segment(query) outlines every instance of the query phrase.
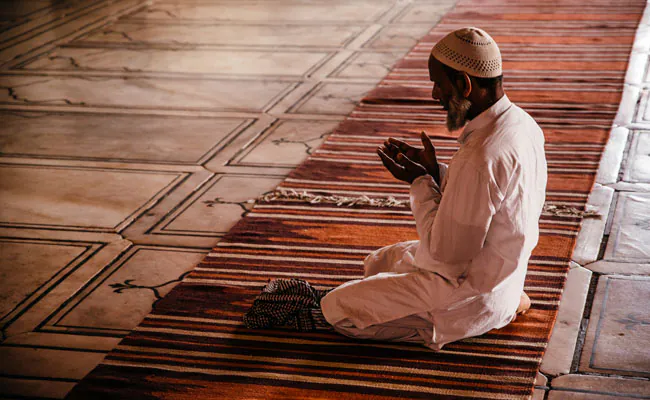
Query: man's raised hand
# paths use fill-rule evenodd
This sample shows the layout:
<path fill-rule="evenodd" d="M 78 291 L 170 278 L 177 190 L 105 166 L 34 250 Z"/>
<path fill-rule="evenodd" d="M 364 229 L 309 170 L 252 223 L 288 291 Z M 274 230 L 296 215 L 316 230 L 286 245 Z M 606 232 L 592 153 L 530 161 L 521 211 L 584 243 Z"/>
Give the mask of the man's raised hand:
<path fill-rule="evenodd" d="M 421 133 L 421 140 L 423 144 L 424 148 L 420 156 L 420 160 L 422 165 L 426 168 L 427 172 L 431 175 L 438 185 L 441 185 L 440 178 L 440 168 L 438 163 L 434 145 L 433 144 L 427 134 L 423 130 Z"/>
<path fill-rule="evenodd" d="M 418 177 L 427 174 L 426 169 L 421 165 L 412 161 L 402 153 L 398 153 L 394 159 L 388 155 L 380 148 L 378 148 L 377 152 L 381 159 L 384 165 L 395 178 L 410 184 Z"/>
<path fill-rule="evenodd" d="M 431 141 L 424 131 L 421 134 L 421 139 L 424 149 L 414 147 L 398 139 L 390 138 L 384 143 L 383 151 L 392 158 L 396 159 L 398 153 L 402 153 L 408 158 L 415 163 L 420 164 L 426 169 L 427 173 L 431 175 L 440 186 L 440 172 L 434 147 Z"/>

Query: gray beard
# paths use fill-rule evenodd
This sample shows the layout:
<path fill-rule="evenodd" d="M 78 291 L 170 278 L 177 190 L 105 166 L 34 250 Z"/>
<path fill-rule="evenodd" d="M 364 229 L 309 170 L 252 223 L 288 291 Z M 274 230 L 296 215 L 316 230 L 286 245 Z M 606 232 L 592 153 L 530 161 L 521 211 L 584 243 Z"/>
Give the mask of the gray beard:
<path fill-rule="evenodd" d="M 468 121 L 468 117 L 467 116 L 472 104 L 469 100 L 462 97 L 456 88 L 454 86 L 452 96 L 449 102 L 449 109 L 447 114 L 446 123 L 447 127 L 450 132 L 457 130 L 465 126 Z"/>

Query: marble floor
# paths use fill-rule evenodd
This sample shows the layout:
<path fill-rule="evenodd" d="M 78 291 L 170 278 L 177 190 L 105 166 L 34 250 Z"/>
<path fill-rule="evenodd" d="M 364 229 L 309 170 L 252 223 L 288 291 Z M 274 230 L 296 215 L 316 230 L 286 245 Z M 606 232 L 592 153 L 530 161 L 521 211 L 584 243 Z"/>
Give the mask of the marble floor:
<path fill-rule="evenodd" d="M 0 0 L 0 350 L 0 398 L 61 398 L 115 346 L 206 253 L 252 205 L 246 201 L 272 189 L 328 135 L 362 97 L 453 5 L 455 0 L 208 0 Z M 650 399 L 650 183 L 650 13 L 646 9 L 631 58 L 622 101 L 590 203 L 603 217 L 584 221 L 555 329 L 538 378 L 534 399 Z"/>

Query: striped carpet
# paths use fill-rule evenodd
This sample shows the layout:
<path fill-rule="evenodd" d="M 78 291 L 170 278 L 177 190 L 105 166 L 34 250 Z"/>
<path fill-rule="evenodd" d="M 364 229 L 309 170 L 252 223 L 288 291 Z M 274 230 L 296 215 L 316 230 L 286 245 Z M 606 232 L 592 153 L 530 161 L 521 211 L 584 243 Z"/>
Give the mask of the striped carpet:
<path fill-rule="evenodd" d="M 505 328 L 453 344 L 436 353 L 419 346 L 357 341 L 331 333 L 302 334 L 278 330 L 245 330 L 241 317 L 270 277 L 301 277 L 320 287 L 331 287 L 362 276 L 362 260 L 369 251 L 394 242 L 418 238 L 409 208 L 343 207 L 286 200 L 259 203 L 247 217 L 240 221 L 194 271 L 159 303 L 153 312 L 73 390 L 69 398 L 200 399 L 348 399 L 433 398 L 520 399 L 531 396 L 534 379 L 552 329 L 581 219 L 543 214 L 540 241 L 531 258 L 525 288 L 533 304 L 530 312 Z M 542 1 L 536 0 L 463 0 L 421 41 L 363 101 L 317 151 L 283 182 L 280 187 L 316 193 L 406 198 L 409 190 L 386 173 L 374 151 L 387 136 L 400 137 L 417 145 L 419 132 L 424 129 L 432 136 L 442 161 L 449 160 L 459 145 L 444 127 L 444 111 L 430 99 L 431 87 L 426 68 L 429 49 L 446 33 L 461 26 L 478 26 L 488 31 L 502 48 L 506 90 L 511 100 L 528 111 L 544 128 L 549 166 L 548 204 L 584 208 L 621 97 L 627 62 L 645 0 Z"/>

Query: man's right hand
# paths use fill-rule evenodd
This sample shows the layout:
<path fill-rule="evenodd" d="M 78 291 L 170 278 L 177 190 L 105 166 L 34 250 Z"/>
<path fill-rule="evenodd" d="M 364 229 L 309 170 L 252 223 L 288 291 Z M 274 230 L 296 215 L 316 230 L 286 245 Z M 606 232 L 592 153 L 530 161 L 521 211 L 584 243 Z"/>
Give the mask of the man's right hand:
<path fill-rule="evenodd" d="M 390 138 L 384 143 L 384 152 L 392 158 L 396 157 L 398 153 L 402 153 L 408 158 L 414 162 L 422 165 L 438 184 L 440 186 L 440 171 L 434 147 L 431 141 L 424 131 L 421 134 L 421 140 L 425 149 L 416 148 L 398 139 Z"/>

